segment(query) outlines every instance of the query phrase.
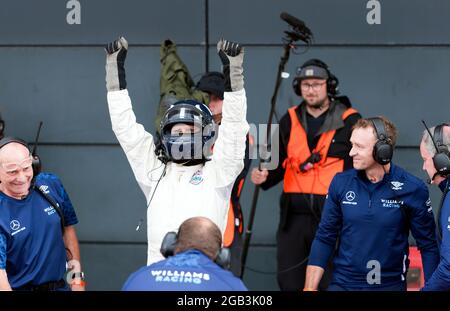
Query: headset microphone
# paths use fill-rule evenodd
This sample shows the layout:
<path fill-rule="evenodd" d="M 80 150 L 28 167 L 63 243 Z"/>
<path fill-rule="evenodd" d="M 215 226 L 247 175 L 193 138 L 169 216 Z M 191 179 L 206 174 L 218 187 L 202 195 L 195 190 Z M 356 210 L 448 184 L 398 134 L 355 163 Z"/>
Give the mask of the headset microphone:
<path fill-rule="evenodd" d="M 439 151 L 439 150 L 434 140 L 433 136 L 430 131 L 424 120 L 421 120 L 426 130 L 430 136 L 430 137 L 435 148 L 438 153 Z"/>
<path fill-rule="evenodd" d="M 43 124 L 43 123 L 41 120 L 38 127 L 38 129 L 34 143 L 34 145 L 31 153 L 32 157 L 32 164 L 34 176 L 35 177 L 41 172 L 42 164 L 40 159 L 36 152 L 41 129 Z"/>

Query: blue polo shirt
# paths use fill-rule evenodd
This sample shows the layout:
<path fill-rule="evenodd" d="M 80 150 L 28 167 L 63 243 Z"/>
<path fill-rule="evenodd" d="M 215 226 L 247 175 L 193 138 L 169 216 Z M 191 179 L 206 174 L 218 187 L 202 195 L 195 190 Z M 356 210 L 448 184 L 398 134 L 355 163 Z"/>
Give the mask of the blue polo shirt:
<path fill-rule="evenodd" d="M 406 274 L 409 264 L 408 256 L 409 250 L 408 238 L 410 229 L 416 241 L 422 257 L 425 279 L 428 280 L 439 262 L 439 256 L 435 233 L 435 224 L 427 187 L 421 180 L 392 163 L 390 171 L 381 181 L 375 184 L 369 184 L 364 172 L 353 169 L 337 174 L 332 181 L 324 208 L 321 220 L 312 248 L 308 264 L 324 267 L 335 249 L 336 242 L 339 235 L 339 244 L 334 259 L 332 282 L 350 288 L 365 288 L 386 287 L 404 283 L 406 279 Z M 379 264 L 381 284 L 369 284 L 368 279 L 369 273 Z"/>
<path fill-rule="evenodd" d="M 425 285 L 423 290 L 428 291 L 450 291 L 450 197 L 449 192 L 450 182 L 448 177 L 447 179 L 441 182 L 439 186 L 444 192 L 447 195 L 443 198 L 443 202 L 440 213 L 439 218 L 440 230 L 442 235 L 442 239 L 439 244 L 440 250 L 440 261 L 438 266 L 431 277 Z"/>
<path fill-rule="evenodd" d="M 133 273 L 127 280 L 122 289 L 124 291 L 247 291 L 247 289 L 241 280 L 235 276 L 229 271 L 222 268 L 215 263 L 202 253 L 196 250 L 188 250 L 166 259 L 144 267 Z"/>
<path fill-rule="evenodd" d="M 5 269 L 10 284 L 13 289 L 27 284 L 38 285 L 43 283 L 62 279 L 66 270 L 66 254 L 61 227 L 60 217 L 51 205 L 34 187 L 25 199 L 19 201 L 0 192 L 0 269 Z M 73 206 L 60 180 L 55 175 L 43 173 L 36 177 L 35 187 L 40 187 L 59 204 L 64 216 L 66 226 L 75 225 L 78 221 Z"/>

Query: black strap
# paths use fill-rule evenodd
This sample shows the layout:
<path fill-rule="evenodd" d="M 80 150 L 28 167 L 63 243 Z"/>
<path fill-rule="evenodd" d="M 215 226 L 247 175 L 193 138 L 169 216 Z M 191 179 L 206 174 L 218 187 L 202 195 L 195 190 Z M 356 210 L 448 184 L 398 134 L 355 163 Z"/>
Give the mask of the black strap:
<path fill-rule="evenodd" d="M 35 187 L 40 194 L 49 202 L 59 215 L 61 222 L 61 229 L 64 236 L 65 228 L 65 222 L 63 214 L 61 208 L 60 208 L 58 203 L 49 195 L 42 190 L 39 186 L 35 186 Z"/>

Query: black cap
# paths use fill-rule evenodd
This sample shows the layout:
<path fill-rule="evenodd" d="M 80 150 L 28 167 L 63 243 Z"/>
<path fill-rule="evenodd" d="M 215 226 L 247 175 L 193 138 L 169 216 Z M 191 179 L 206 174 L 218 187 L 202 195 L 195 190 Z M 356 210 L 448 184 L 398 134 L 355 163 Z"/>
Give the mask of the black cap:
<path fill-rule="evenodd" d="M 225 81 L 223 74 L 219 72 L 206 72 L 200 79 L 196 86 L 197 89 L 204 92 L 213 94 L 217 96 L 221 99 L 224 99 Z"/>
<path fill-rule="evenodd" d="M 301 67 L 297 69 L 297 77 L 299 80 L 310 79 L 310 78 L 325 79 L 325 80 L 329 78 L 328 71 L 324 68 L 314 65 L 309 65 L 305 67 Z"/>

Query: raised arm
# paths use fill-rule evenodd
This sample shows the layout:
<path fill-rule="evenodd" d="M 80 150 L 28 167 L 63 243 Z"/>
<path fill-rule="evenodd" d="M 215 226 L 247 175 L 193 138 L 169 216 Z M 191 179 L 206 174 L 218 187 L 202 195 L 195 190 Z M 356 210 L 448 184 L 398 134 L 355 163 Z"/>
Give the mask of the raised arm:
<path fill-rule="evenodd" d="M 156 158 L 154 141 L 152 135 L 146 131 L 143 126 L 136 121 L 136 117 L 133 111 L 131 101 L 126 88 L 127 84 L 125 78 L 125 69 L 124 65 L 128 49 L 128 42 L 122 37 L 108 44 L 105 49 L 107 53 L 106 62 L 106 81 L 108 105 L 113 130 L 119 142 L 125 153 L 133 171 L 136 179 L 145 195 L 149 194 L 151 187 L 151 182 L 148 176 L 152 171 L 162 167 L 162 162 Z"/>
<path fill-rule="evenodd" d="M 246 96 L 244 88 L 243 66 L 244 50 L 239 44 L 220 39 L 217 46 L 218 53 L 223 66 L 223 73 L 225 77 L 225 90 L 221 124 L 219 128 L 219 135 L 214 147 L 214 151 L 212 161 L 218 169 L 216 174 L 217 184 L 220 187 L 224 187 L 233 183 L 242 170 L 244 166 L 243 160 L 245 156 L 246 137 L 249 127 L 246 118 Z"/>

